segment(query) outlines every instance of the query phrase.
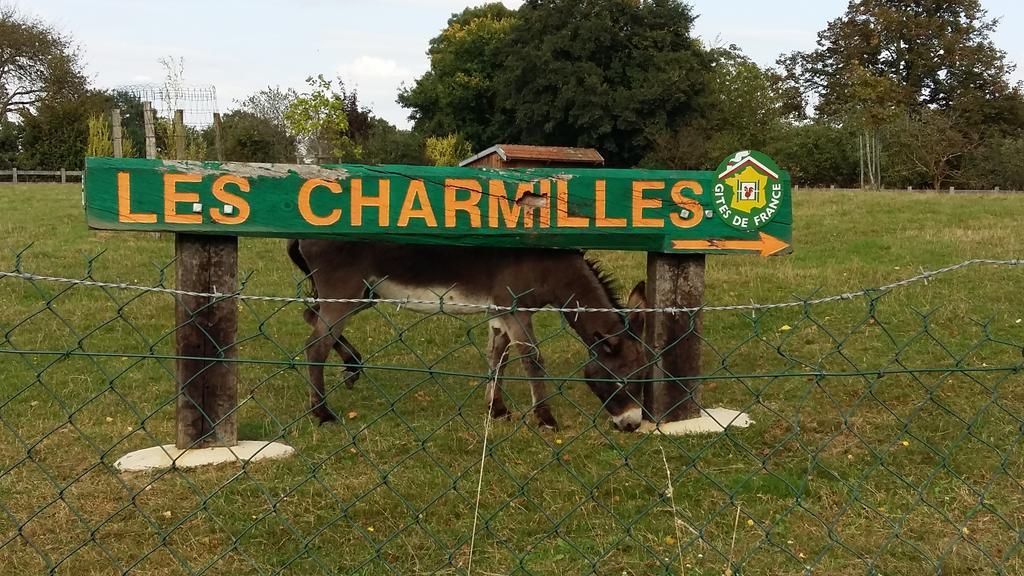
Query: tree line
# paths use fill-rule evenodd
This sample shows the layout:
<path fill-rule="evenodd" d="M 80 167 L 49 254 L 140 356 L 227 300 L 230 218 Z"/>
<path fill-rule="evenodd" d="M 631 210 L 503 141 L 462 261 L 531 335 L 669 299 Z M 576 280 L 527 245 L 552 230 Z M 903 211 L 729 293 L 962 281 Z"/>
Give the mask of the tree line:
<path fill-rule="evenodd" d="M 1024 149 L 1024 96 L 1020 85 L 1010 80 L 1015 66 L 991 39 L 999 21 L 989 17 L 979 0 L 855 0 L 820 32 L 814 49 L 781 55 L 774 66 L 759 66 L 735 46 L 708 45 L 693 37 L 694 11 L 681 0 L 528 0 L 515 11 L 495 2 L 454 14 L 429 44 L 430 70 L 396 94 L 414 125 L 403 131 L 374 114 L 341 81 L 313 75 L 301 89 L 268 87 L 237 103 L 222 121 L 226 158 L 242 161 L 450 164 L 488 146 L 501 142 L 598 148 L 612 167 L 711 169 L 737 149 L 759 149 L 774 157 L 802 185 L 935 188 L 1024 188 L 1024 170 L 1016 160 Z M 71 38 L 10 8 L 0 10 L 0 56 L 17 64 L 0 68 L 0 167 L 79 168 L 91 141 L 102 140 L 104 126 L 96 119 L 116 105 L 127 111 L 139 106 L 127 94 L 92 90 L 82 75 L 80 57 Z M 209 130 L 189 130 L 190 156 L 211 157 L 212 135 Z M 128 117 L 126 132 L 132 139 L 140 119 Z"/>

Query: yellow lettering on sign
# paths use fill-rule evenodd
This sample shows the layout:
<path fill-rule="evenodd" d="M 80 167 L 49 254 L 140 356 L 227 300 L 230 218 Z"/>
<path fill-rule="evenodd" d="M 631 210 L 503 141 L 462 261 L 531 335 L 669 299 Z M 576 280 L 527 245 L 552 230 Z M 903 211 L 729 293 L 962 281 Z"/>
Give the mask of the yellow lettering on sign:
<path fill-rule="evenodd" d="M 199 202 L 199 194 L 195 192 L 182 192 L 177 190 L 178 183 L 202 183 L 202 176 L 197 174 L 164 174 L 164 222 L 171 224 L 200 224 L 204 221 L 201 213 L 177 214 L 177 203 L 190 203 L 194 204 Z"/>
<path fill-rule="evenodd" d="M 632 218 L 634 227 L 643 228 L 660 228 L 665 226 L 664 220 L 659 218 L 648 218 L 644 216 L 644 210 L 662 208 L 662 200 L 655 198 L 644 198 L 644 192 L 648 190 L 660 190 L 665 188 L 665 182 L 643 181 L 634 181 L 632 189 Z"/>
<path fill-rule="evenodd" d="M 564 228 L 588 228 L 590 224 L 589 218 L 585 217 L 571 215 L 568 199 L 568 182 L 560 179 L 556 184 L 557 193 L 556 212 L 556 219 L 557 227 Z"/>
<path fill-rule="evenodd" d="M 407 192 L 400 214 L 397 224 L 397 226 L 403 228 L 407 226 L 412 218 L 417 218 L 422 219 L 427 226 L 433 228 L 437 228 L 437 221 L 432 209 L 423 180 L 411 180 Z"/>
<path fill-rule="evenodd" d="M 671 222 L 677 227 L 686 229 L 698 226 L 702 221 L 704 217 L 703 208 L 699 201 L 683 195 L 683 190 L 690 189 L 694 195 L 703 195 L 703 189 L 700 183 L 695 181 L 681 181 L 673 186 L 671 193 L 672 199 L 680 209 L 685 210 L 691 215 L 687 218 L 683 218 L 682 214 L 674 212 L 670 215 Z"/>
<path fill-rule="evenodd" d="M 519 204 L 515 201 L 509 201 L 504 181 L 498 180 L 490 180 L 488 194 L 488 226 L 491 228 L 499 228 L 502 222 L 505 229 L 515 229 L 518 225 L 518 223 L 522 210 Z"/>
<path fill-rule="evenodd" d="M 378 226 L 384 228 L 388 227 L 390 223 L 390 181 L 382 178 L 378 180 L 378 196 L 364 196 L 362 189 L 362 179 L 355 179 L 351 180 L 351 215 L 353 227 L 363 226 L 363 209 L 367 207 L 375 207 L 378 212 Z"/>
<path fill-rule="evenodd" d="M 242 197 L 226 190 L 228 184 L 236 186 L 239 192 L 246 193 L 250 192 L 250 184 L 247 179 L 232 175 L 224 175 L 215 180 L 212 187 L 213 196 L 219 201 L 227 205 L 233 206 L 237 211 L 236 215 L 225 215 L 219 207 L 212 208 L 210 212 L 214 221 L 221 224 L 234 225 L 241 224 L 248 219 L 250 212 L 250 207 L 247 201 Z"/>
<path fill-rule="evenodd" d="M 595 223 L 597 227 L 620 228 L 625 228 L 628 221 L 624 218 L 611 218 L 607 216 L 606 180 L 598 180 L 595 184 Z"/>
<path fill-rule="evenodd" d="M 342 214 L 341 208 L 336 208 L 330 212 L 327 216 L 320 216 L 314 213 L 311 206 L 311 195 L 314 189 L 322 187 L 326 188 L 334 194 L 340 194 L 342 190 L 341 185 L 337 182 L 320 179 L 312 179 L 306 181 L 301 188 L 299 192 L 298 206 L 300 213 L 306 222 L 314 226 L 329 226 L 338 222 Z"/>
<path fill-rule="evenodd" d="M 130 174 L 127 172 L 119 172 L 117 176 L 118 212 L 118 221 L 124 223 L 139 223 L 150 224 L 158 222 L 156 214 L 150 213 L 134 213 L 131 211 L 130 186 Z"/>
<path fill-rule="evenodd" d="M 446 179 L 444 191 L 445 223 L 445 228 L 455 228 L 457 224 L 457 212 L 466 212 L 470 218 L 470 226 L 474 228 L 481 228 L 481 215 L 479 204 L 482 198 L 482 186 L 478 181 L 467 179 Z M 459 199 L 457 194 L 461 191 L 468 192 L 469 196 L 467 199 Z"/>

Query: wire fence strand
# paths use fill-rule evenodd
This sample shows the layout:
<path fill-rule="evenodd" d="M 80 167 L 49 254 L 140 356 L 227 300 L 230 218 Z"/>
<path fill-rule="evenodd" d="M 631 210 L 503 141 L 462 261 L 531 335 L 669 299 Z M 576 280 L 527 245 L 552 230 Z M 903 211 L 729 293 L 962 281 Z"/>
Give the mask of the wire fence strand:
<path fill-rule="evenodd" d="M 936 270 L 926 272 L 882 286 L 818 298 L 778 303 L 678 308 L 671 307 L 657 308 L 630 308 L 550 307 L 537 308 L 461 302 L 444 298 L 446 293 L 437 293 L 438 299 L 430 300 L 417 299 L 355 298 L 332 298 L 249 295 L 238 293 L 204 292 L 185 291 L 162 287 L 155 287 L 38 275 L 21 272 L 0 272 L 0 278 L 9 277 L 32 281 L 41 281 L 84 286 L 207 298 L 215 300 L 234 299 L 258 302 L 298 303 L 310 305 L 320 303 L 389 304 L 401 307 L 413 305 L 434 305 L 440 302 L 447 306 L 475 309 L 484 312 L 503 312 L 514 311 L 529 312 L 552 311 L 566 313 L 611 312 L 689 313 L 700 311 L 737 311 L 766 310 L 817 305 L 868 297 L 918 283 L 925 283 L 934 278 L 974 266 L 1024 266 L 1024 260 L 1012 259 L 1008 260 L 972 259 Z M 374 286 L 368 284 L 367 288 L 372 290 Z"/>

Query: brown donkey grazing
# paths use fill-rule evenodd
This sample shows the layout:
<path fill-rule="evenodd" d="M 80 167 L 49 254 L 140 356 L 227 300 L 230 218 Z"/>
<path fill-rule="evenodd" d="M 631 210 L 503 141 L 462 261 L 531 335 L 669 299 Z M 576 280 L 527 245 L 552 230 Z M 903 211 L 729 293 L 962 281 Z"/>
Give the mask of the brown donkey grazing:
<path fill-rule="evenodd" d="M 407 308 L 424 313 L 438 312 L 442 300 L 445 313 L 466 314 L 486 312 L 478 305 L 532 308 L 569 305 L 574 308 L 599 308 L 602 312 L 565 313 L 565 319 L 589 349 L 591 358 L 583 370 L 588 385 L 609 413 L 617 430 L 633 431 L 641 424 L 640 382 L 648 373 L 648 356 L 642 340 L 643 314 L 621 314 L 608 280 L 580 252 L 536 249 L 513 249 L 365 243 L 315 239 L 289 240 L 288 253 L 293 261 L 313 282 L 314 292 L 321 299 L 360 299 L 371 293 L 374 298 L 428 301 L 432 304 L 403 304 Z M 546 403 L 547 392 L 542 358 L 536 346 L 530 312 L 508 311 L 490 320 L 489 366 L 495 377 L 487 388 L 487 400 L 493 419 L 511 416 L 502 398 L 500 380 L 507 363 L 503 361 L 510 346 L 519 354 L 530 379 L 534 413 L 541 426 L 557 429 L 558 425 Z M 324 365 L 333 347 L 347 367 L 346 382 L 351 386 L 361 371 L 361 356 L 342 334 L 345 322 L 354 313 L 369 306 L 365 303 L 321 302 L 305 311 L 305 319 L 313 328 L 306 347 L 311 385 L 310 399 L 313 412 L 322 424 L 336 418 L 325 403 Z M 647 307 L 642 281 L 631 293 L 628 308 Z"/>

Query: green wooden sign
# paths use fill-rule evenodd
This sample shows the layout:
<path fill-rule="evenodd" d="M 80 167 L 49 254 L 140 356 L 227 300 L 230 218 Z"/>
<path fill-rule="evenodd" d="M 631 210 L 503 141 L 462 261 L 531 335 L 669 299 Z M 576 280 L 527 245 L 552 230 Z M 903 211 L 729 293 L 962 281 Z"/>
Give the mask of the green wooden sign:
<path fill-rule="evenodd" d="M 325 166 L 166 161 L 137 159 L 87 158 L 83 193 L 89 227 L 106 230 L 183 232 L 241 236 L 312 237 L 455 245 L 633 250 L 672 253 L 754 253 L 769 255 L 790 252 L 792 215 L 790 177 L 768 158 L 756 152 L 742 152 L 726 160 L 716 172 L 589 169 L 523 169 L 507 170 L 412 166 Z"/>

